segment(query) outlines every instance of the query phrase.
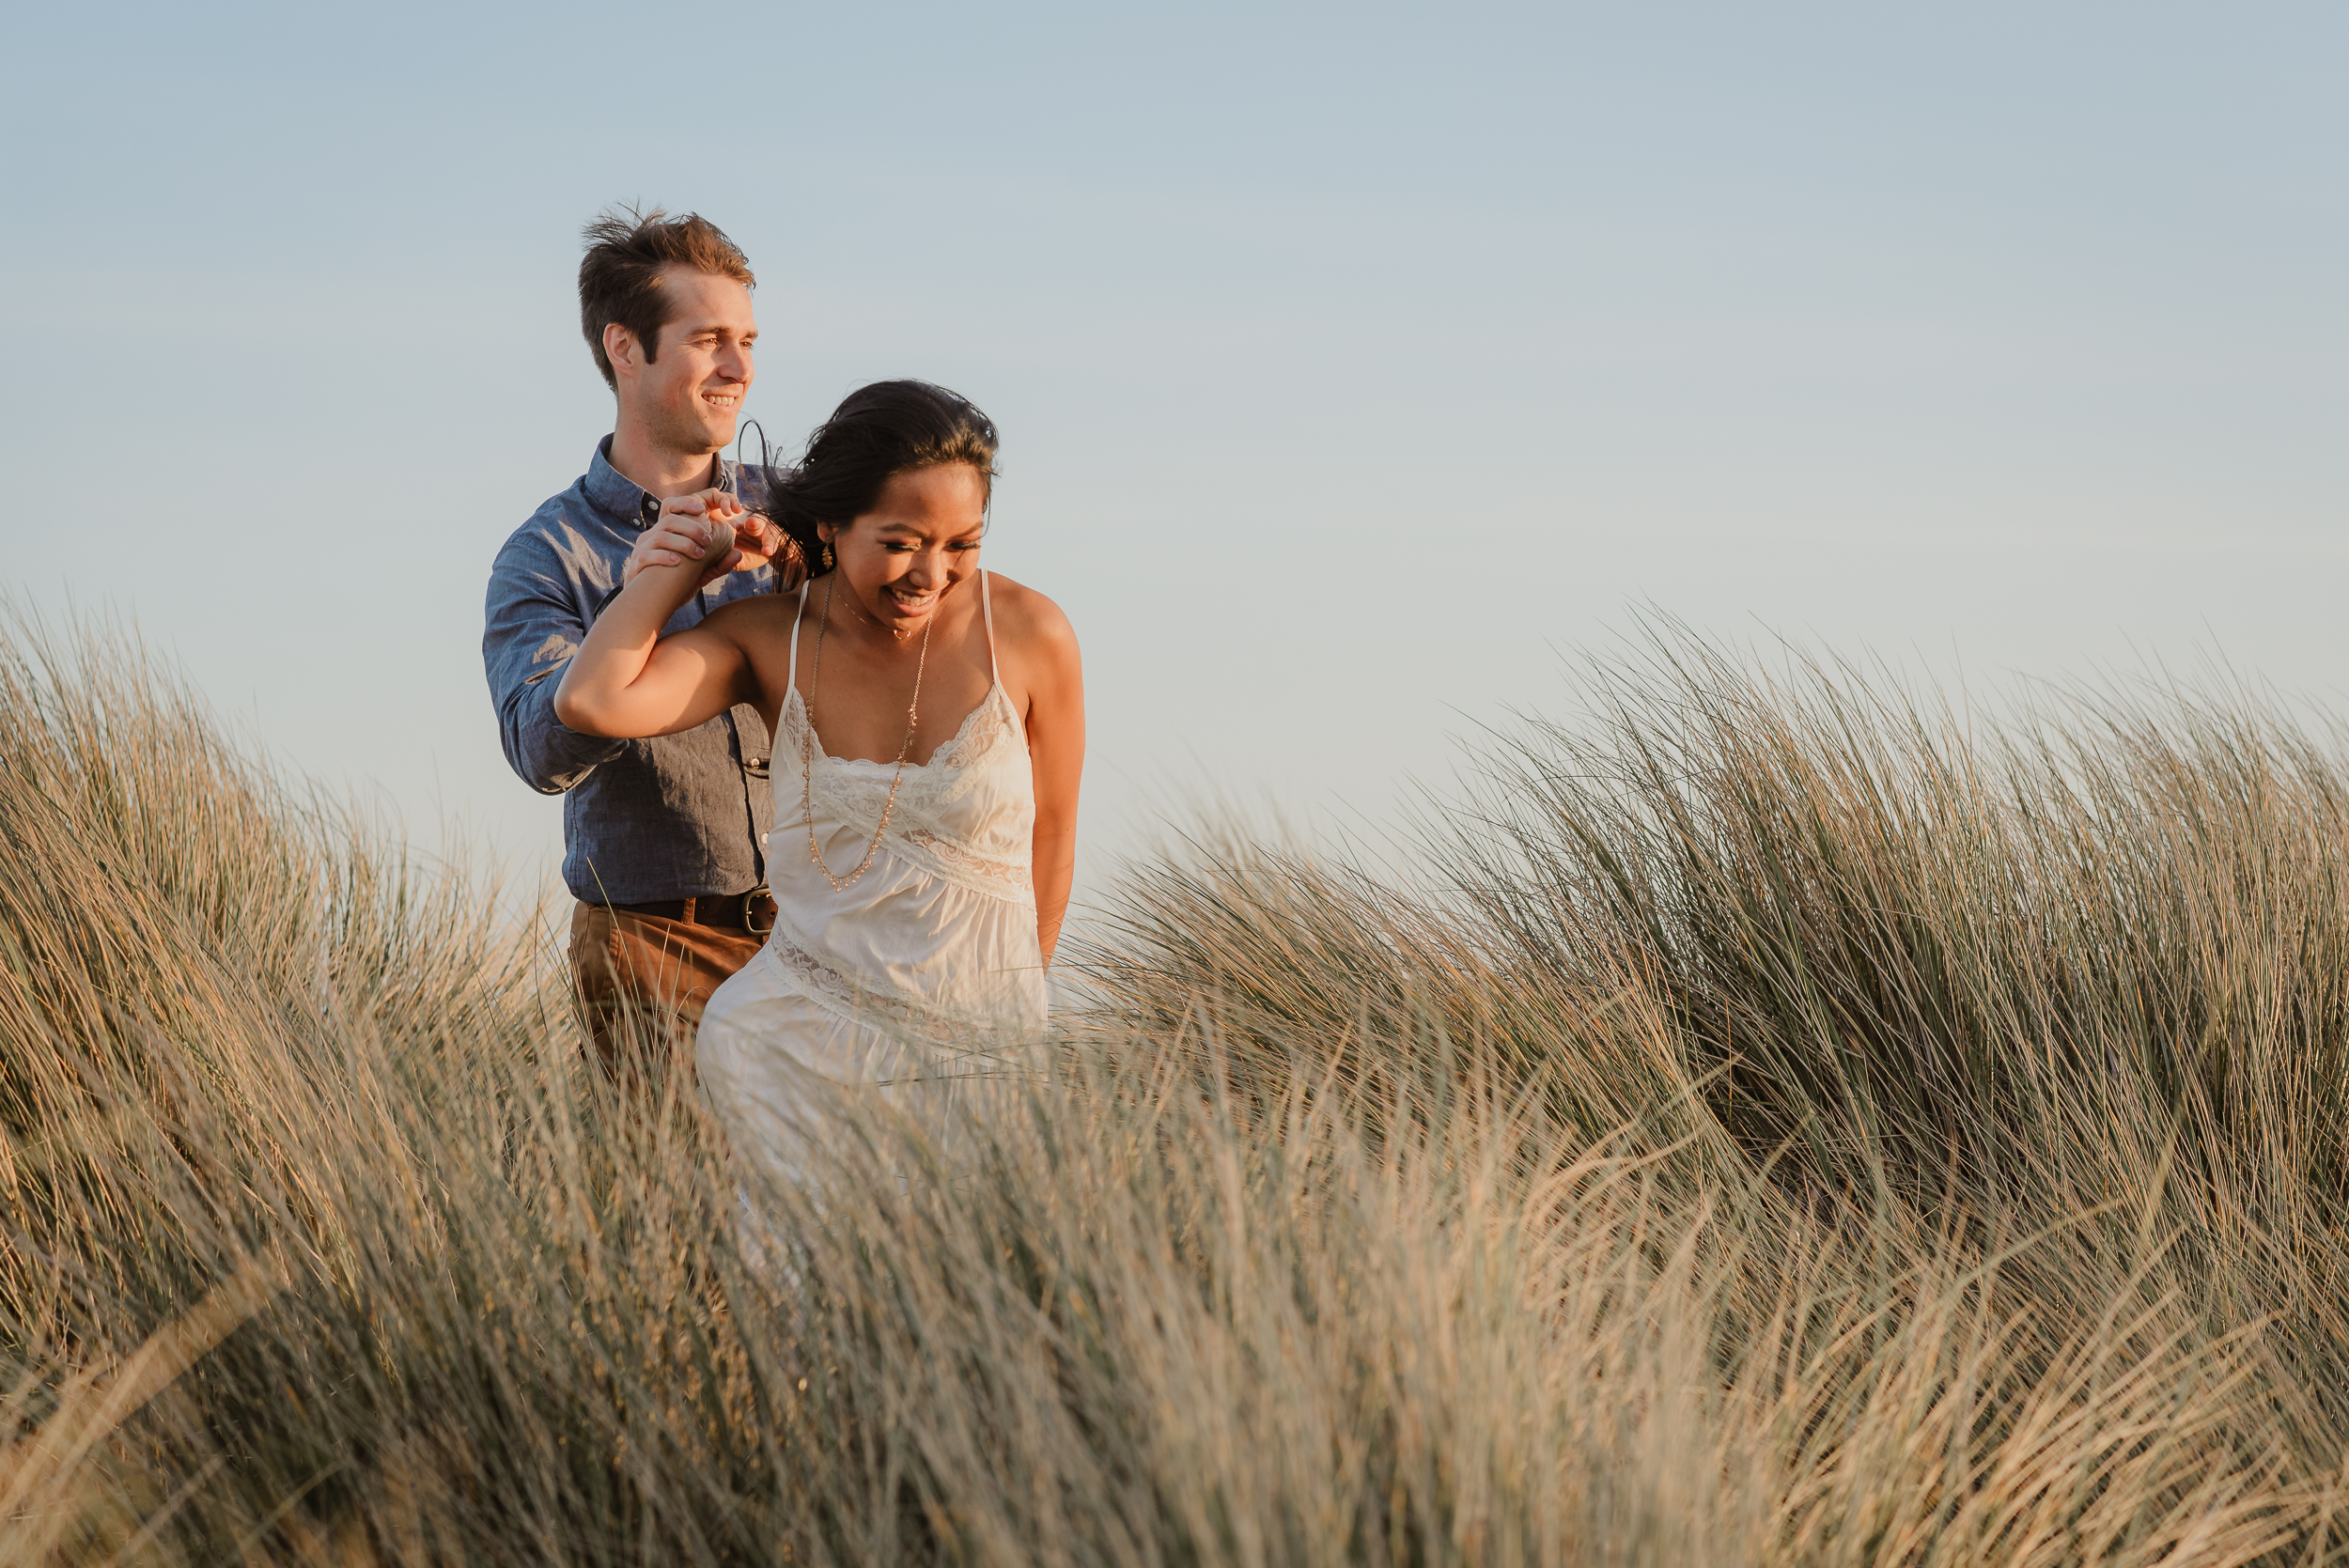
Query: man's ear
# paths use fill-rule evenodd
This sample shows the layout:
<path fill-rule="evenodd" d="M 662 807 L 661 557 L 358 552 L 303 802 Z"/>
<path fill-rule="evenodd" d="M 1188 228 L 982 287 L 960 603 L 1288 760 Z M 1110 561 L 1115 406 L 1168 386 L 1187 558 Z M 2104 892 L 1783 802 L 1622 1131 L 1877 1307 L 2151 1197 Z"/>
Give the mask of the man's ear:
<path fill-rule="evenodd" d="M 603 328 L 602 340 L 605 352 L 616 374 L 632 373 L 640 367 L 638 341 L 631 330 L 617 322 L 607 322 Z"/>

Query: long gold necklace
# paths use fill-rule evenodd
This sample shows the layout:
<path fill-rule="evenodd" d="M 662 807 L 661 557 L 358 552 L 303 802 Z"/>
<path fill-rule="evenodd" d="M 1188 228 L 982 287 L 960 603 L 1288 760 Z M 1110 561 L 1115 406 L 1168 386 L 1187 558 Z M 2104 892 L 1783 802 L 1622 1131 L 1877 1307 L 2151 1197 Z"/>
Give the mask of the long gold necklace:
<path fill-rule="evenodd" d="M 918 722 L 918 702 L 930 632 L 936 618 L 936 608 L 926 620 L 911 703 L 908 708 L 909 727 L 897 759 L 888 797 L 875 834 L 860 864 L 845 878 L 833 877 L 823 860 L 815 827 L 812 805 L 812 764 L 815 737 L 815 694 L 820 676 L 821 651 L 828 628 L 838 578 L 836 572 L 830 582 L 813 660 L 801 740 L 803 785 L 803 815 L 813 863 L 835 892 L 846 892 L 870 868 L 889 824 Z"/>

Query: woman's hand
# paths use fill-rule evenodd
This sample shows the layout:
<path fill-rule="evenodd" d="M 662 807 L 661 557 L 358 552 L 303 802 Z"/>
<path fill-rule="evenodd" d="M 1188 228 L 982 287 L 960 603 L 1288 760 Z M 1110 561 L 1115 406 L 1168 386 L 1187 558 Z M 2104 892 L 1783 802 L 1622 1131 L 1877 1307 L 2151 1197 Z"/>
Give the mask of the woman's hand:
<path fill-rule="evenodd" d="M 738 702 L 756 686 L 739 644 L 708 622 L 663 638 L 661 629 L 710 581 L 734 568 L 746 552 L 735 543 L 739 524 L 750 516 L 737 498 L 714 489 L 663 502 L 661 528 L 699 555 L 668 562 L 631 563 L 630 579 L 599 614 L 567 669 L 552 702 L 557 721 L 580 734 L 618 737 L 667 735 L 696 726 Z"/>
<path fill-rule="evenodd" d="M 791 541 L 769 519 L 746 509 L 732 492 L 713 488 L 664 500 L 656 521 L 643 532 L 623 566 L 623 587 L 647 567 L 699 564 L 697 589 L 730 572 L 797 559 Z"/>

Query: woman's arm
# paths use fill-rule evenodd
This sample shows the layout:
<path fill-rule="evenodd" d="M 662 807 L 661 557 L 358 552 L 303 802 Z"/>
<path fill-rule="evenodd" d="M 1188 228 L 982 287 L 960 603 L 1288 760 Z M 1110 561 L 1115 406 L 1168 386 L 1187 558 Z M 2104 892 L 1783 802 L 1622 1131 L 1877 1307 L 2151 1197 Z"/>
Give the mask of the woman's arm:
<path fill-rule="evenodd" d="M 708 624 L 662 639 L 660 629 L 706 583 L 731 568 L 740 553 L 733 548 L 735 521 L 748 515 L 734 498 L 714 489 L 662 503 L 662 524 L 699 532 L 708 546 L 702 559 L 644 567 L 599 615 L 567 670 L 552 702 L 557 720 L 581 735 L 642 738 L 692 729 L 740 701 L 751 700 L 752 670 L 740 646 L 720 628 Z"/>
<path fill-rule="evenodd" d="M 1023 594 L 1032 607 L 1024 652 L 1029 679 L 1027 727 L 1036 799 L 1036 817 L 1033 844 L 1033 867 L 1040 947 L 1047 966 L 1051 962 L 1069 900 L 1074 873 L 1079 791 L 1085 747 L 1085 723 L 1081 657 L 1073 629 L 1061 611 L 1042 595 Z"/>

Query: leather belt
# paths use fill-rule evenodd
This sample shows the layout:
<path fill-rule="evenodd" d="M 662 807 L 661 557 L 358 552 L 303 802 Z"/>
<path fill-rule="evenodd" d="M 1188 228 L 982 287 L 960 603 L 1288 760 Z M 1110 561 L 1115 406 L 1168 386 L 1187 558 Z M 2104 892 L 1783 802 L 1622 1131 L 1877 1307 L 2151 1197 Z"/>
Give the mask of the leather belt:
<path fill-rule="evenodd" d="M 762 884 L 739 894 L 713 895 L 615 905 L 611 907 L 630 913 L 718 928 L 740 929 L 761 937 L 772 929 L 778 908 L 770 890 Z"/>

